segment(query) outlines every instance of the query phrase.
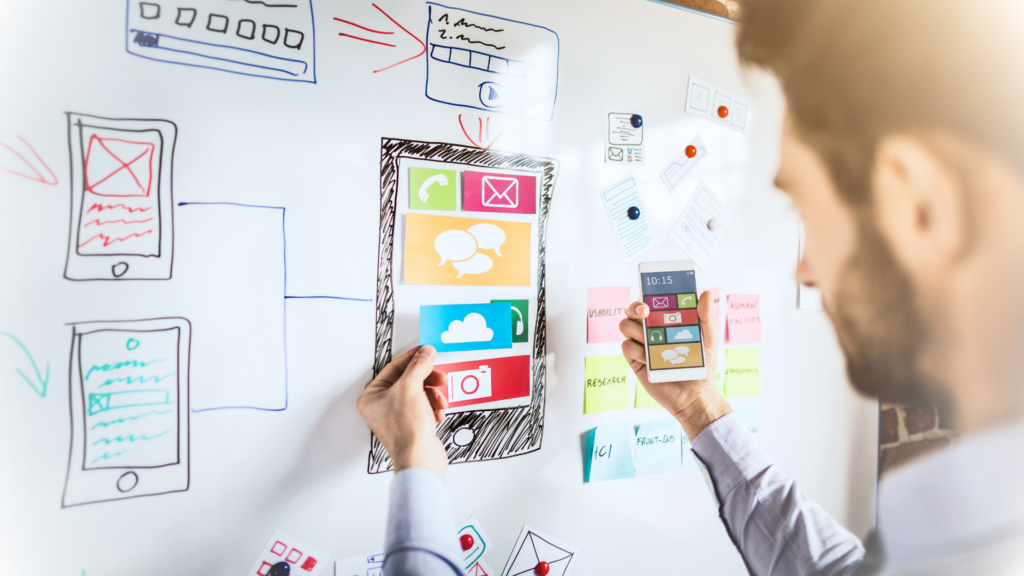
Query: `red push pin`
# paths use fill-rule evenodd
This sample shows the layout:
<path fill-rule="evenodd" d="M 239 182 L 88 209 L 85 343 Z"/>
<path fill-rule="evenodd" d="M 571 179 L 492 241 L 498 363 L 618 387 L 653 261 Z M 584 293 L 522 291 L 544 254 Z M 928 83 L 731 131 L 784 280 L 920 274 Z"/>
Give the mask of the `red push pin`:
<path fill-rule="evenodd" d="M 724 119 L 729 116 L 729 111 L 727 107 L 723 105 L 718 108 L 717 112 L 719 117 L 723 119 Z"/>
<path fill-rule="evenodd" d="M 544 561 L 540 561 L 536 566 L 534 572 L 539 576 L 547 576 L 550 570 L 550 567 L 548 563 Z"/>
<path fill-rule="evenodd" d="M 463 534 L 460 538 L 460 544 L 463 551 L 466 551 L 472 548 L 474 544 L 474 539 L 472 535 L 468 534 Z"/>
<path fill-rule="evenodd" d="M 685 149 L 685 153 L 688 158 L 693 158 L 696 156 L 697 152 L 697 148 L 693 145 L 688 145 Z"/>

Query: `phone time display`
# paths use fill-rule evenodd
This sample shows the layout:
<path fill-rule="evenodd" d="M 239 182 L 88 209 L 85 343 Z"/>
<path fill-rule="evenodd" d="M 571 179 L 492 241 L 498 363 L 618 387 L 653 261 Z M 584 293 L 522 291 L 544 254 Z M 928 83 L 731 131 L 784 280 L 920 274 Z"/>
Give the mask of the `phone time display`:
<path fill-rule="evenodd" d="M 694 272 L 691 270 L 650 273 L 641 273 L 643 294 L 645 295 L 676 293 L 696 293 L 696 288 Z"/>

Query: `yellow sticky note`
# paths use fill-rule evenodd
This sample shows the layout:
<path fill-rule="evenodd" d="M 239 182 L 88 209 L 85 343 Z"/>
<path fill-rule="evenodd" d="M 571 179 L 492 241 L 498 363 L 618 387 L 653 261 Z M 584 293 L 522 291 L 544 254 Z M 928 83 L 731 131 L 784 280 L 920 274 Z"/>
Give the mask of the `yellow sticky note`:
<path fill-rule="evenodd" d="M 642 384 L 638 381 L 636 385 L 635 406 L 637 408 L 661 408 L 662 406 L 655 400 L 651 397 Z"/>
<path fill-rule="evenodd" d="M 741 397 L 758 396 L 760 392 L 759 357 L 759 348 L 728 348 L 726 352 L 725 397 Z"/>
<path fill-rule="evenodd" d="M 406 217 L 406 230 L 404 260 L 404 283 L 412 284 L 495 286 L 530 286 L 531 234 L 531 223 L 516 222 L 409 213 Z"/>
<path fill-rule="evenodd" d="M 591 357 L 585 359 L 585 414 L 629 408 L 629 380 L 628 375 L 630 370 L 624 357 L 620 354 L 607 356 Z"/>

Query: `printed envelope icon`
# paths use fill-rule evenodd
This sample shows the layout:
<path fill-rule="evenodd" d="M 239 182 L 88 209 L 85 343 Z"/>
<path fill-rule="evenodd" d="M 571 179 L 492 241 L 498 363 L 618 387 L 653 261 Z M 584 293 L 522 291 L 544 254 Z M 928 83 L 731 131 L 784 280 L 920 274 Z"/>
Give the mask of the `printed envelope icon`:
<path fill-rule="evenodd" d="M 668 297 L 655 297 L 653 300 L 653 307 L 660 308 L 668 308 L 669 306 Z"/>
<path fill-rule="evenodd" d="M 149 197 L 153 178 L 153 164 L 156 145 L 152 143 L 132 141 L 116 138 L 102 138 L 94 134 L 90 137 L 84 161 L 85 183 L 86 190 L 100 196 L 123 197 Z"/>
<path fill-rule="evenodd" d="M 518 207 L 519 191 L 518 179 L 514 178 L 495 176 L 484 176 L 482 180 L 482 202 L 484 206 L 506 208 L 514 208 Z"/>

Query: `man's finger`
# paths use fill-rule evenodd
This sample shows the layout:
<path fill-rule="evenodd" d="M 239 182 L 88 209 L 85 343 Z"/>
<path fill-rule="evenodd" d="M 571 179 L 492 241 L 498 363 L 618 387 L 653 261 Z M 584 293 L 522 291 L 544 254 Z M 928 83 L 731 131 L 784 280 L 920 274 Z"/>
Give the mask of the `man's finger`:
<path fill-rule="evenodd" d="M 431 409 L 435 411 L 448 409 L 449 404 L 447 399 L 437 388 L 427 388 L 425 391 L 427 398 L 431 406 Z"/>
<path fill-rule="evenodd" d="M 622 342 L 621 348 L 624 356 L 628 359 L 637 361 L 644 364 L 646 363 L 646 356 L 644 346 L 637 342 L 632 340 L 627 340 Z"/>
<path fill-rule="evenodd" d="M 423 345 L 412 355 L 404 372 L 395 385 L 410 387 L 422 390 L 426 380 L 433 370 L 434 360 L 436 353 L 434 348 L 429 345 Z"/>
<path fill-rule="evenodd" d="M 704 291 L 701 295 L 698 304 L 698 314 L 700 321 L 700 326 L 704 339 L 704 345 L 707 351 L 712 355 L 716 352 L 718 347 L 717 318 L 713 303 L 713 294 L 709 291 Z"/>
<path fill-rule="evenodd" d="M 377 376 L 375 381 L 382 380 L 390 384 L 395 383 L 405 371 L 413 355 L 418 349 L 414 348 L 394 359 L 385 366 Z"/>
<path fill-rule="evenodd" d="M 435 388 L 446 387 L 448 383 L 446 374 L 437 370 L 433 370 L 424 381 L 425 387 Z"/>
<path fill-rule="evenodd" d="M 638 321 L 641 321 L 649 316 L 649 309 L 647 305 L 642 302 L 635 302 L 628 306 L 626 312 L 627 318 Z"/>
<path fill-rule="evenodd" d="M 644 342 L 644 331 L 641 322 L 627 318 L 620 321 L 619 328 L 624 337 L 640 342 Z"/>

